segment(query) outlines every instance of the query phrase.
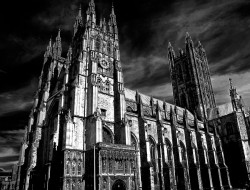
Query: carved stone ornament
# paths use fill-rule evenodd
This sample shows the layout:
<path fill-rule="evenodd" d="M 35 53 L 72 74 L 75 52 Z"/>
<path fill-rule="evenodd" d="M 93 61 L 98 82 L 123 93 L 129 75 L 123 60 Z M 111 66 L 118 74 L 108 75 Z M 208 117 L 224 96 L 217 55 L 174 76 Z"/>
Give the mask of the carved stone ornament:
<path fill-rule="evenodd" d="M 101 67 L 105 69 L 107 69 L 109 67 L 109 63 L 105 60 L 101 60 L 100 63 Z"/>

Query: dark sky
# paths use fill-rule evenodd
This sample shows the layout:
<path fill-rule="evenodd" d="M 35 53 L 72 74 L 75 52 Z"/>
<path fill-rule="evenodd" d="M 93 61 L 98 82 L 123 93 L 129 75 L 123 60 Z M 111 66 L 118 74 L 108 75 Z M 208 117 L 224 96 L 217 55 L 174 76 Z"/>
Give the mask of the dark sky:
<path fill-rule="evenodd" d="M 208 59 L 217 105 L 229 102 L 228 87 L 229 89 L 228 78 L 231 77 L 239 92 L 244 98 L 246 105 L 250 106 L 250 2 L 245 0 L 205 0 L 201 1 L 195 0 L 114 0 L 115 12 L 117 16 L 120 44 L 121 57 L 126 87 L 139 90 L 140 92 L 160 98 L 165 98 L 172 103 L 172 92 L 167 61 L 167 43 L 171 42 L 178 54 L 178 47 L 184 48 L 185 42 L 185 32 L 189 32 L 195 44 L 200 40 L 206 51 Z M 13 0 L 1 2 L 0 17 L 1 28 L 0 33 L 0 79 L 1 83 L 0 90 L 0 169 L 9 170 L 11 164 L 16 163 L 25 125 L 27 124 L 29 112 L 33 101 L 33 97 L 41 70 L 43 61 L 43 54 L 50 37 L 55 38 L 58 28 L 61 28 L 61 34 L 63 42 L 63 49 L 66 53 L 71 40 L 74 21 L 80 3 L 85 14 L 89 0 L 28 0 L 24 1 Z M 97 15 L 108 18 L 111 10 L 112 0 L 96 0 Z"/>

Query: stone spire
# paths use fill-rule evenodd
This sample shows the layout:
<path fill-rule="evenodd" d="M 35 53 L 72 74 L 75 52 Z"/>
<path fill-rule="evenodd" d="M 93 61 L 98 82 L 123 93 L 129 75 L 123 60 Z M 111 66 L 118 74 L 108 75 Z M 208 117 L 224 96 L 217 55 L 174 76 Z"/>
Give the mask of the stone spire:
<path fill-rule="evenodd" d="M 74 25 L 74 35 L 75 35 L 78 29 L 78 27 L 83 25 L 82 12 L 81 8 L 81 4 L 80 3 L 78 14 L 76 17 Z"/>
<path fill-rule="evenodd" d="M 193 43 L 192 39 L 191 38 L 191 37 L 188 32 L 186 32 L 186 35 L 185 39 L 186 43 Z"/>
<path fill-rule="evenodd" d="M 53 45 L 53 56 L 58 57 L 60 57 L 62 52 L 62 48 L 61 39 L 60 32 L 61 32 L 60 28 L 59 28 L 55 43 Z"/>

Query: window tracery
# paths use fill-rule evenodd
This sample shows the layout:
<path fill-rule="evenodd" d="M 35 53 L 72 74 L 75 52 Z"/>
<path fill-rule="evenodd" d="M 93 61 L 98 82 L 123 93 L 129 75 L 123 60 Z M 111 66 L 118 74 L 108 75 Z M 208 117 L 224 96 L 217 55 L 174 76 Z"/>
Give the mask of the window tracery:
<path fill-rule="evenodd" d="M 76 162 L 74 160 L 72 163 L 72 175 L 76 175 Z"/>
<path fill-rule="evenodd" d="M 70 162 L 71 161 L 67 160 L 66 165 L 66 174 L 69 175 L 70 173 Z"/>
<path fill-rule="evenodd" d="M 82 166 L 81 168 L 81 162 L 79 162 L 78 165 L 78 171 L 77 169 L 78 175 L 81 175 L 81 170 Z"/>
<path fill-rule="evenodd" d="M 100 53 L 101 47 L 101 39 L 99 35 L 96 39 L 95 45 L 96 51 L 99 51 Z"/>

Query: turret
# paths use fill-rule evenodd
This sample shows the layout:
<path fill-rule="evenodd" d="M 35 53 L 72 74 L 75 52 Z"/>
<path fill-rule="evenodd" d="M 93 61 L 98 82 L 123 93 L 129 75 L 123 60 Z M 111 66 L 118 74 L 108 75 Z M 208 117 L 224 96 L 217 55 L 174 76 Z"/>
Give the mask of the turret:
<path fill-rule="evenodd" d="M 62 49 L 61 39 L 60 32 L 60 28 L 58 31 L 58 35 L 57 35 L 55 43 L 53 45 L 53 54 L 54 58 L 61 57 Z"/>
<path fill-rule="evenodd" d="M 242 97 L 238 95 L 237 91 L 235 87 L 233 87 L 232 80 L 233 79 L 229 78 L 230 88 L 229 90 L 231 99 L 232 105 L 234 111 L 242 110 L 243 106 L 242 101 Z"/>
<path fill-rule="evenodd" d="M 192 53 L 194 45 L 192 40 L 191 37 L 187 31 L 186 33 L 185 41 L 186 45 L 186 53 L 189 54 L 190 57 L 192 57 Z"/>
<path fill-rule="evenodd" d="M 47 58 L 50 56 L 52 56 L 52 40 L 50 37 L 50 39 L 45 52 L 44 57 Z"/>
<path fill-rule="evenodd" d="M 118 30 L 116 20 L 116 16 L 114 10 L 114 6 L 112 3 L 112 8 L 110 16 L 110 26 L 111 26 L 113 31 L 111 32 L 114 32 L 116 41 L 118 38 Z"/>
<path fill-rule="evenodd" d="M 81 6 L 81 4 L 79 8 L 78 15 L 77 14 L 76 19 L 74 25 L 74 36 L 78 30 L 79 27 L 83 25 L 82 13 Z"/>
<path fill-rule="evenodd" d="M 89 4 L 89 7 L 86 13 L 87 15 L 87 26 L 90 27 L 94 28 L 96 24 L 96 20 L 95 5 L 94 0 L 91 0 Z"/>

